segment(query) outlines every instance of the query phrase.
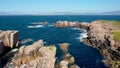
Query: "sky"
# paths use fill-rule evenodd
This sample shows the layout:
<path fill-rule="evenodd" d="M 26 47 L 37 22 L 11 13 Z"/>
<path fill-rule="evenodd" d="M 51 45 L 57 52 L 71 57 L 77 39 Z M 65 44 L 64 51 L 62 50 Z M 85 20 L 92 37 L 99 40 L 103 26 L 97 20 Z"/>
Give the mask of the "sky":
<path fill-rule="evenodd" d="M 9 13 L 24 14 L 32 14 L 47 13 L 63 12 L 102 12 L 115 11 L 119 11 L 120 9 L 120 0 L 0 0 L 0 13 Z"/>

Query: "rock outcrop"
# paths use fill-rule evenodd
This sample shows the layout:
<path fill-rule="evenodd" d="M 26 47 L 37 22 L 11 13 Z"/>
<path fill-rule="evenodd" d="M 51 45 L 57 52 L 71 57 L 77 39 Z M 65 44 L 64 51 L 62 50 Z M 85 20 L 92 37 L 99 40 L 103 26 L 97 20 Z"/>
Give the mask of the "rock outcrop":
<path fill-rule="evenodd" d="M 60 62 L 56 67 L 57 68 L 81 68 L 75 64 L 75 59 L 74 58 L 69 52 L 68 48 L 69 44 L 67 43 L 62 43 L 60 46 L 60 47 L 63 52 L 62 60 Z"/>
<path fill-rule="evenodd" d="M 11 61 L 6 65 L 6 67 L 17 68 L 54 68 L 55 63 L 56 59 L 55 57 L 56 53 L 56 47 L 54 46 L 43 46 L 43 42 L 44 41 L 40 40 L 36 42 L 31 45 L 27 46 L 24 46 L 20 47 L 19 51 L 15 54 Z"/>
<path fill-rule="evenodd" d="M 17 31 L 7 30 L 9 31 L 0 31 L 0 55 L 1 55 L 6 52 L 15 47 L 18 47 L 19 43 L 19 32 Z"/>
<path fill-rule="evenodd" d="M 94 21 L 90 24 L 87 24 L 89 23 L 79 25 L 79 27 L 86 30 L 87 32 L 88 37 L 83 39 L 84 43 L 85 43 L 92 46 L 93 47 L 97 48 L 106 58 L 106 60 L 104 61 L 108 67 L 113 68 L 119 68 L 120 66 L 120 52 L 119 47 L 120 49 L 120 44 L 114 40 L 114 37 L 111 33 L 118 28 L 114 27 L 114 25 L 107 23 L 103 23 L 103 21 L 99 20 L 98 21 Z"/>
<path fill-rule="evenodd" d="M 74 27 L 79 25 L 79 22 L 75 21 L 75 22 L 63 21 L 60 21 L 56 22 L 57 23 L 53 26 L 60 27 Z"/>

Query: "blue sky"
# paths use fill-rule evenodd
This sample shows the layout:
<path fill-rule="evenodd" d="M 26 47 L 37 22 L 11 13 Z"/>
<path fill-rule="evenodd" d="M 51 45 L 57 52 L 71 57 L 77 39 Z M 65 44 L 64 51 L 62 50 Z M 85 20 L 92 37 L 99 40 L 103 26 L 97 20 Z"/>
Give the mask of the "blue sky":
<path fill-rule="evenodd" d="M 115 11 L 119 11 L 120 9 L 120 0 L 0 0 L 0 12 L 7 13 L 25 14 L 32 14 L 43 13 L 47 13 L 62 12 L 102 12 Z"/>

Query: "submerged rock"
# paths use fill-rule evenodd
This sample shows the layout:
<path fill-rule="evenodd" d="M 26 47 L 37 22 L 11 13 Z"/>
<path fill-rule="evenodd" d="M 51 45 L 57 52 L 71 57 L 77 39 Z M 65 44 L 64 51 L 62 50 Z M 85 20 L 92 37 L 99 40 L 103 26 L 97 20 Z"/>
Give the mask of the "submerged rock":
<path fill-rule="evenodd" d="M 24 46 L 20 47 L 19 51 L 15 54 L 11 61 L 5 66 L 7 67 L 9 67 L 16 68 L 14 67 L 19 68 L 54 68 L 56 59 L 55 57 L 56 53 L 56 47 L 54 46 L 43 46 L 43 40 L 40 40 L 36 42 L 31 45 L 27 46 Z"/>

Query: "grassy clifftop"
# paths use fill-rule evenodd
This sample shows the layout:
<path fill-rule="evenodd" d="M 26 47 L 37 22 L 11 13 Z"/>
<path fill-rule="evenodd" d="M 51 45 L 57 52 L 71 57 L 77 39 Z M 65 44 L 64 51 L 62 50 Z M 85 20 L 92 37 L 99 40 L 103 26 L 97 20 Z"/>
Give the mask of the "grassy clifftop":
<path fill-rule="evenodd" d="M 116 31 L 114 31 L 111 33 L 114 37 L 115 41 L 120 43 L 120 30 Z"/>
<path fill-rule="evenodd" d="M 120 28 L 120 21 L 112 20 L 101 20 L 102 23 L 106 24 L 110 24 L 115 26 L 119 26 Z"/>

